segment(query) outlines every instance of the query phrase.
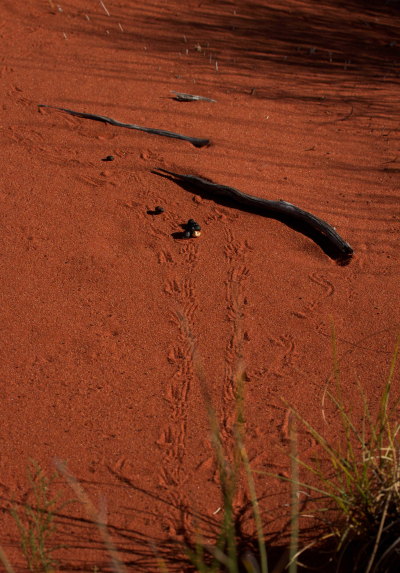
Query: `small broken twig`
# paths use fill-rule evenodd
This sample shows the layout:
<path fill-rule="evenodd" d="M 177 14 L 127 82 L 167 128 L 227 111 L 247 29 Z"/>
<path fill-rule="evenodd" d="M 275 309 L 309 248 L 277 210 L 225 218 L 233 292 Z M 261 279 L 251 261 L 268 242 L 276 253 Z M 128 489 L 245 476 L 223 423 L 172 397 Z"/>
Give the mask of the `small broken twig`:
<path fill-rule="evenodd" d="M 174 99 L 178 101 L 186 102 L 197 101 L 216 102 L 216 100 L 207 97 L 196 95 L 186 94 L 188 93 L 177 92 L 171 89 L 171 93 L 175 94 Z"/>

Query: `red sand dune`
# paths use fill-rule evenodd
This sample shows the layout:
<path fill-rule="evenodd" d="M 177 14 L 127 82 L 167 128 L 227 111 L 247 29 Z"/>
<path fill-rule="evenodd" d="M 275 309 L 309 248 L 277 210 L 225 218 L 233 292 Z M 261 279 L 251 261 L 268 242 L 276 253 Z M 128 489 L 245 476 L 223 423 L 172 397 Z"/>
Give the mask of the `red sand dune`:
<path fill-rule="evenodd" d="M 106 502 L 111 535 L 132 571 L 157 570 L 149 540 L 162 544 L 194 530 L 202 519 L 205 530 L 218 521 L 221 502 L 204 396 L 210 394 L 221 424 L 224 442 L 231 443 L 235 410 L 234 377 L 239 368 L 245 368 L 245 403 L 247 446 L 253 469 L 288 474 L 288 410 L 283 401 L 295 407 L 332 440 L 338 435 L 339 421 L 328 408 L 322 417 L 322 396 L 332 376 L 332 323 L 335 327 L 344 393 L 357 414 L 360 410 L 360 381 L 373 409 L 377 406 L 399 327 L 399 10 L 368 2 L 232 0 L 130 2 L 126 0 L 2 1 L 0 11 L 2 104 L 1 127 L 1 379 L 0 488 L 3 510 L 27 495 L 26 466 L 32 457 L 50 474 L 57 458 L 65 461 L 96 504 Z M 159 167 L 182 173 L 194 173 L 263 198 L 290 201 L 329 222 L 354 248 L 354 258 L 347 267 L 335 264 L 314 241 L 280 222 L 214 203 L 151 173 Z M 103 541 L 78 502 L 62 511 L 59 538 L 71 547 L 62 556 L 76 571 L 109 563 Z M 42 107 L 42 103 L 212 140 L 209 147 L 198 149 L 186 142 L 116 127 Z M 279 530 L 286 519 L 275 522 L 277 505 L 288 502 L 278 480 L 255 474 L 267 534 Z M 5 510 L 0 542 L 13 563 L 20 563 L 15 525 Z M 203 226 L 200 239 L 181 240 L 177 235 L 190 217 Z M 213 98 L 216 102 L 176 102 L 171 90 Z M 307 456 L 315 446 L 304 432 L 299 449 Z M 247 500 L 244 488 L 238 492 L 237 508 Z M 159 216 L 149 214 L 158 204 L 165 209 Z M 66 498 L 75 496 L 63 485 Z"/>

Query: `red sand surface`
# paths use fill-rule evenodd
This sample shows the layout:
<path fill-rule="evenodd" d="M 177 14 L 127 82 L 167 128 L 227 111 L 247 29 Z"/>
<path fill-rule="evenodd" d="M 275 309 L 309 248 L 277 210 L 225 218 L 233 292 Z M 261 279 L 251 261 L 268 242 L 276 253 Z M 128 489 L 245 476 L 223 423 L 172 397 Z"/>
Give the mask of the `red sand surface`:
<path fill-rule="evenodd" d="M 111 536 L 132 571 L 156 570 L 151 541 L 162 544 L 194 530 L 202 518 L 205 529 L 219 519 L 221 502 L 204 395 L 211 395 L 226 445 L 231 441 L 235 411 L 234 377 L 241 363 L 245 369 L 246 443 L 253 469 L 287 474 L 288 409 L 283 400 L 294 406 L 333 441 L 340 424 L 328 407 L 322 417 L 322 395 L 332 377 L 332 323 L 335 327 L 344 393 L 356 412 L 360 405 L 360 382 L 373 410 L 377 405 L 399 328 L 399 28 L 399 8 L 365 2 L 232 0 L 130 2 L 126 0 L 2 1 L 0 8 L 2 106 L 0 215 L 1 251 L 1 377 L 0 488 L 3 510 L 0 542 L 14 564 L 21 563 L 15 526 L 6 511 L 12 500 L 25 501 L 29 488 L 25 469 L 32 458 L 51 474 L 55 459 L 64 460 L 109 521 Z M 277 221 L 224 206 L 195 195 L 150 171 L 159 167 L 183 173 L 195 173 L 260 197 L 290 201 L 330 222 L 355 250 L 350 265 L 338 266 L 312 240 Z M 74 570 L 108 570 L 109 560 L 101 536 L 78 502 L 61 511 L 59 539 L 70 547 L 62 556 Z M 116 127 L 38 107 L 38 103 L 62 107 L 212 140 L 212 145 L 198 150 L 189 143 Z M 255 474 L 267 533 L 280 530 L 275 522 L 279 480 Z M 176 235 L 190 217 L 202 224 L 201 238 L 181 241 Z M 217 102 L 175 102 L 171 90 L 210 97 Z M 304 433 L 299 448 L 306 455 L 314 446 Z M 237 509 L 246 503 L 245 487 L 238 492 Z M 148 214 L 157 204 L 165 208 L 163 215 Z M 66 498 L 75 496 L 64 484 Z M 112 154 L 114 162 L 101 161 Z"/>

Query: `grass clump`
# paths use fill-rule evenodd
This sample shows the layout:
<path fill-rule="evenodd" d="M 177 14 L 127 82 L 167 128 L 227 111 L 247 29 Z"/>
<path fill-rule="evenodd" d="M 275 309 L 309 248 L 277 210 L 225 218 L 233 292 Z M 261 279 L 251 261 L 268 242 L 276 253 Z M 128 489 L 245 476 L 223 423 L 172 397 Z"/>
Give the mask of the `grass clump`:
<path fill-rule="evenodd" d="M 329 441 L 295 410 L 293 414 L 320 446 L 323 454 L 320 459 L 310 462 L 298 461 L 306 477 L 300 481 L 295 479 L 298 486 L 307 488 L 316 494 L 316 516 L 328 531 L 323 539 L 332 543 L 331 561 L 335 562 L 335 572 L 390 573 L 400 571 L 400 425 L 397 412 L 398 400 L 390 406 L 399 347 L 399 342 L 395 349 L 387 380 L 383 390 L 377 414 L 372 416 L 366 399 L 360 388 L 363 405 L 361 427 L 354 422 L 350 410 L 345 408 L 344 400 L 327 391 L 327 396 L 334 408 L 335 414 L 341 419 L 342 437 L 337 444 Z M 312 542 L 309 546 L 317 547 L 321 540 Z M 337 387 L 340 392 L 340 385 L 337 379 Z M 293 475 L 288 481 L 294 481 Z"/>

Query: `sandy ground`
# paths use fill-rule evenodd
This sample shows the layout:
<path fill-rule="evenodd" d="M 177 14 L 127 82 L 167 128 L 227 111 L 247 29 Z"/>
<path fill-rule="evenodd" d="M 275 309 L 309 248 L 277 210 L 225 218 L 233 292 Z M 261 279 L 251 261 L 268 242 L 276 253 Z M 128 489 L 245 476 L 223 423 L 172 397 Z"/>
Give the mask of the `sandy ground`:
<path fill-rule="evenodd" d="M 275 521 L 281 485 L 261 472 L 288 473 L 289 403 L 334 441 L 340 424 L 329 405 L 322 406 L 323 393 L 333 380 L 332 327 L 334 323 L 344 392 L 357 417 L 360 411 L 360 382 L 374 410 L 385 380 L 399 327 L 399 28 L 399 8 L 365 2 L 233 0 L 150 1 L 139 3 L 120 0 L 23 1 L 3 0 L 0 7 L 1 143 L 0 233 L 1 241 L 1 375 L 0 488 L 3 510 L 0 542 L 14 563 L 21 563 L 15 527 L 7 512 L 12 500 L 29 500 L 28 461 L 34 459 L 50 474 L 57 459 L 64 460 L 108 520 L 112 537 L 132 571 L 152 571 L 156 569 L 151 540 L 159 546 L 201 526 L 210 536 L 221 502 L 205 401 L 210 396 L 220 421 L 223 440 L 230 450 L 235 417 L 234 376 L 244 368 L 247 449 L 254 469 L 267 533 L 279 537 L 283 519 Z M 329 222 L 355 249 L 351 264 L 340 267 L 307 237 L 277 221 L 214 203 L 152 173 L 159 167 L 183 173 L 195 173 L 260 197 L 290 201 Z M 109 561 L 100 534 L 78 502 L 60 511 L 61 540 L 70 546 L 63 556 L 73 570 L 107 571 Z M 62 107 L 211 140 L 211 145 L 199 150 L 189 143 L 74 117 L 38 104 Z M 190 217 L 199 222 L 203 232 L 199 239 L 180 240 L 181 227 Z M 178 102 L 170 90 L 213 98 L 215 102 Z M 299 448 L 305 457 L 316 448 L 311 439 L 301 432 Z M 247 489 L 240 487 L 235 506 L 246 515 Z M 158 204 L 165 209 L 161 215 L 149 214 Z M 75 495 L 62 483 L 66 499 Z"/>

